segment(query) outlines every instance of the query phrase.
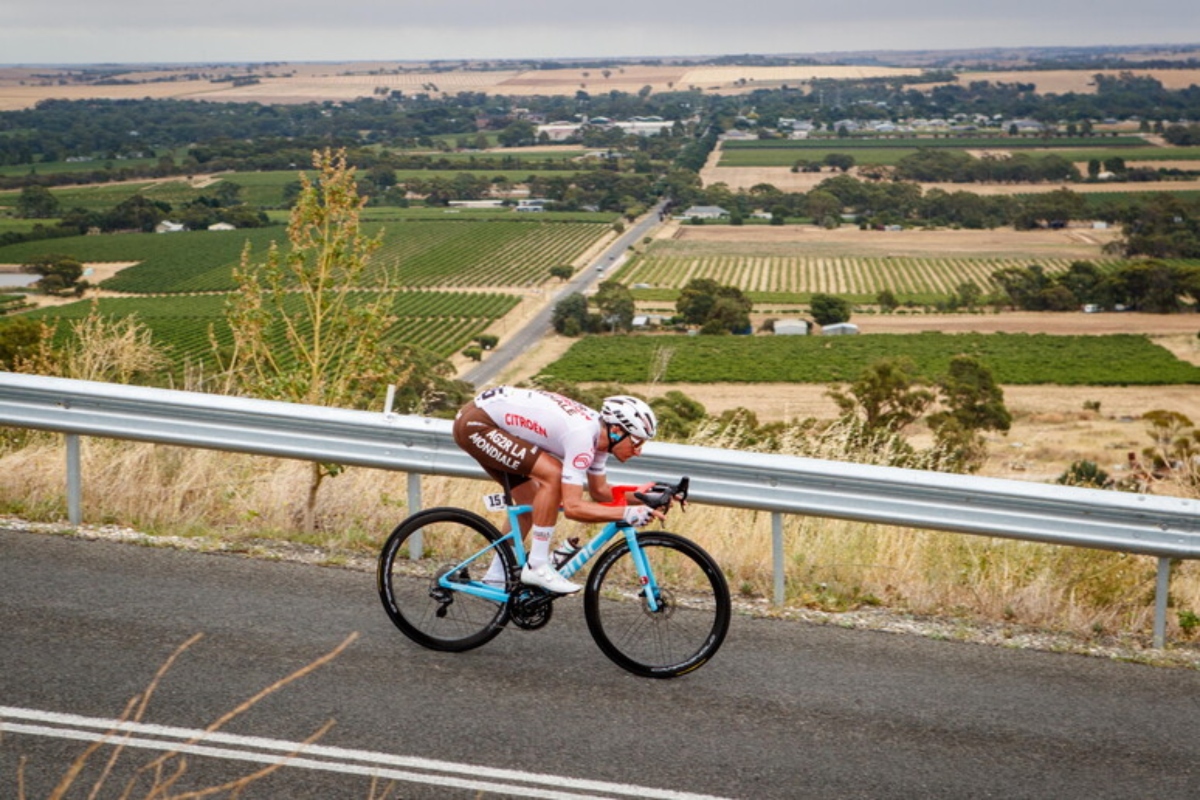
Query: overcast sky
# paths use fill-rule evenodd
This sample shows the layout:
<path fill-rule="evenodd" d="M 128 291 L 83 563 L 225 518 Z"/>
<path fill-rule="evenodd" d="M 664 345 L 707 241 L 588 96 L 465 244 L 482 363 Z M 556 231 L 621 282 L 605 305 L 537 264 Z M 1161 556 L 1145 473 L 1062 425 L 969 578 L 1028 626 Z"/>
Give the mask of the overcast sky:
<path fill-rule="evenodd" d="M 954 49 L 1002 46 L 1200 43 L 1200 2 L 1189 0 L 1019 0 L 972 2 L 960 0 L 821 0 L 693 0 L 685 2 L 501 0 L 208 0 L 201 3 L 172 0 L 0 0 L 0 64 L 385 60 L 540 58 L 796 53 L 866 50 Z"/>

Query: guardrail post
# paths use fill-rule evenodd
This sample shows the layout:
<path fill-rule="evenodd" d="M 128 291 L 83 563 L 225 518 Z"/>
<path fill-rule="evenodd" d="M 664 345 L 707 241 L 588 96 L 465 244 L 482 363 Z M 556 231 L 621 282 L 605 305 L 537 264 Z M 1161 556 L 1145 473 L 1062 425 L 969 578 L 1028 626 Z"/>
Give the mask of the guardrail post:
<path fill-rule="evenodd" d="M 66 437 L 67 495 L 68 521 L 73 526 L 79 526 L 82 521 L 81 499 L 82 487 L 80 438 L 78 434 L 67 433 Z"/>
<path fill-rule="evenodd" d="M 774 605 L 783 606 L 785 599 L 785 577 L 783 547 L 783 513 L 775 511 L 771 514 L 772 530 L 772 540 L 774 587 Z"/>
<path fill-rule="evenodd" d="M 407 474 L 408 508 L 409 515 L 414 514 L 421 510 L 421 473 L 410 472 Z M 410 559 L 417 560 L 423 557 L 423 543 L 420 531 L 409 539 L 409 547 Z"/>
<path fill-rule="evenodd" d="M 1171 570 L 1170 559 L 1166 557 L 1159 557 L 1157 573 L 1155 613 L 1153 639 L 1153 645 L 1156 649 L 1165 647 L 1166 631 L 1166 619 L 1169 594 L 1170 574 Z"/>

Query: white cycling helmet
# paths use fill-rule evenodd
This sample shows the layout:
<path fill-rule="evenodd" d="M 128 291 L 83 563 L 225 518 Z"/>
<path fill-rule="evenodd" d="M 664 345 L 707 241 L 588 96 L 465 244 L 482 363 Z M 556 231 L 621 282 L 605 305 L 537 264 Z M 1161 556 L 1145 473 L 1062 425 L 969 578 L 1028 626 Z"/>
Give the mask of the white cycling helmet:
<path fill-rule="evenodd" d="M 634 437 L 644 440 L 649 440 L 655 438 L 657 427 L 657 419 L 649 405 L 639 398 L 627 395 L 615 395 L 605 399 L 599 416 L 604 422 L 618 426 Z"/>

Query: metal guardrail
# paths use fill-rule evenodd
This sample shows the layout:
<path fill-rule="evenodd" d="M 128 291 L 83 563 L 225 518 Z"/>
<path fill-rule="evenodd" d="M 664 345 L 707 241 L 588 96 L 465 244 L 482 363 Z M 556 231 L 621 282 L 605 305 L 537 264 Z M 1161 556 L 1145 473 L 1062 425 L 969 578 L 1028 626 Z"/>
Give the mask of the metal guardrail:
<path fill-rule="evenodd" d="M 1164 644 L 1171 559 L 1200 559 L 1200 503 L 1192 499 L 1135 494 L 663 443 L 651 443 L 634 463 L 612 466 L 612 478 L 623 483 L 690 475 L 692 499 L 702 503 L 772 512 L 776 602 L 783 598 L 782 514 L 795 514 L 1000 537 L 1148 555 L 1158 557 L 1154 638 L 1156 646 Z M 118 438 L 408 472 L 411 506 L 419 508 L 419 474 L 484 478 L 481 468 L 453 444 L 449 420 L 310 406 L 260 400 L 0 372 L 0 425 L 68 433 L 68 506 L 72 524 L 80 524 L 78 436 Z"/>

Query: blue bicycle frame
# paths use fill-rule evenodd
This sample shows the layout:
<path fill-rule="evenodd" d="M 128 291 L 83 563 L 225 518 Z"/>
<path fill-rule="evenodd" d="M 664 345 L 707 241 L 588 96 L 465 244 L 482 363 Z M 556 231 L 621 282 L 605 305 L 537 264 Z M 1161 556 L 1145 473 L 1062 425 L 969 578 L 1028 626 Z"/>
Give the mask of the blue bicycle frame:
<path fill-rule="evenodd" d="M 620 522 L 609 522 L 558 570 L 559 574 L 568 579 L 578 572 L 620 532 L 624 533 L 640 582 L 646 589 L 644 597 L 650 611 L 657 611 L 659 607 L 659 589 L 647 557 L 638 540 L 636 528 Z M 506 591 L 478 580 L 456 581 L 451 579 L 469 565 L 490 554 L 505 541 L 510 541 L 519 565 L 525 563 L 526 554 L 519 522 L 519 517 L 532 511 L 532 505 L 505 505 L 511 530 L 488 547 L 479 551 L 443 573 L 438 580 L 439 586 L 447 590 L 462 592 L 498 603 L 506 603 L 511 595 Z"/>

